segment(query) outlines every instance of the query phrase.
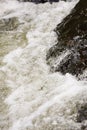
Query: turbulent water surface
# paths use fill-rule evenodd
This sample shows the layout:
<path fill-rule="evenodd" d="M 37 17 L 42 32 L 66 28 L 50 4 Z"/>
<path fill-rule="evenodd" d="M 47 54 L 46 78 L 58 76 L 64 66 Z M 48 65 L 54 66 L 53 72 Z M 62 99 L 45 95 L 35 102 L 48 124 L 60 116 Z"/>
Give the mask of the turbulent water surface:
<path fill-rule="evenodd" d="M 46 53 L 52 45 L 56 44 L 57 40 L 56 33 L 53 31 L 58 23 L 60 23 L 65 16 L 68 15 L 71 10 L 75 5 L 77 1 L 67 2 L 61 1 L 58 3 L 53 3 L 52 5 L 48 3 L 35 5 L 34 3 L 27 3 L 29 2 L 24 3 L 22 2 L 20 3 L 14 0 L 13 1 L 7 0 L 2 0 L 0 3 L 0 130 L 80 130 L 82 124 L 76 122 L 77 110 L 80 105 L 86 102 L 87 98 L 86 94 L 87 92 L 87 81 L 78 81 L 76 78 L 69 74 L 63 75 L 59 73 L 51 73 L 49 67 L 46 63 Z M 62 58 L 63 54 L 58 60 L 58 63 Z"/>

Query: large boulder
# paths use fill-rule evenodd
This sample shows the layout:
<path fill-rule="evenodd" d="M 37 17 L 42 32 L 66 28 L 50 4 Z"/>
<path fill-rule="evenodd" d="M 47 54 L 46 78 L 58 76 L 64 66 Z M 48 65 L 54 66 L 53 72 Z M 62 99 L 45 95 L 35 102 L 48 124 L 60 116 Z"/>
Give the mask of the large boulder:
<path fill-rule="evenodd" d="M 74 75 L 78 75 L 83 73 L 83 72 L 87 67 L 87 0 L 80 0 L 78 3 L 69 15 L 57 26 L 55 30 L 58 36 L 58 43 L 49 49 L 48 53 L 47 54 L 47 63 L 50 64 L 52 72 L 53 71 L 59 71 L 63 73 L 63 74 L 70 73 Z M 64 58 L 62 58 L 60 62 L 57 63 L 58 59 L 59 56 L 63 54 L 64 52 L 65 54 Z M 56 62 L 56 65 L 52 63 L 52 60 L 55 64 Z"/>

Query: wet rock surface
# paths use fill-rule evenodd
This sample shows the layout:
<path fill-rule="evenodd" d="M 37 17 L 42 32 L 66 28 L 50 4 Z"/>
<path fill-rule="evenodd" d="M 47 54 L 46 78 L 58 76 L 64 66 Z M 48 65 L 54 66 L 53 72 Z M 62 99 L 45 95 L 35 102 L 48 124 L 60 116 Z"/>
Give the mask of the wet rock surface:
<path fill-rule="evenodd" d="M 58 43 L 49 49 L 48 53 L 47 54 L 47 63 L 51 66 L 51 70 L 55 71 L 59 71 L 63 73 L 63 74 L 70 73 L 77 76 L 80 74 L 84 73 L 83 72 L 87 67 L 87 0 L 80 0 L 78 3 L 69 15 L 57 26 L 55 30 L 58 36 Z M 51 62 L 54 58 L 54 62 L 65 50 L 65 53 L 68 49 L 69 53 L 57 64 L 56 62 L 56 65 L 51 64 Z"/>
<path fill-rule="evenodd" d="M 52 5 L 52 2 L 59 2 L 59 0 L 18 0 L 21 2 L 33 2 L 37 4 L 41 3 L 50 2 Z"/>
<path fill-rule="evenodd" d="M 81 130 L 87 130 L 87 103 L 83 105 L 78 109 L 77 118 L 77 122 L 80 123 L 81 123 Z"/>
<path fill-rule="evenodd" d="M 81 40 L 83 39 L 79 40 L 76 42 L 74 43 L 77 44 L 73 47 L 69 49 L 72 49 L 70 50 L 70 54 L 65 57 L 60 63 L 60 65 L 55 68 L 55 71 L 61 71 L 64 75 L 66 73 L 70 73 L 74 75 L 74 74 L 77 75 L 83 73 L 83 70 L 85 70 L 87 66 L 87 45 L 86 47 L 87 43 L 87 40 Z"/>
<path fill-rule="evenodd" d="M 86 120 L 87 120 L 87 104 L 83 104 L 85 105 L 82 105 L 80 109 L 78 110 L 77 121 L 77 122 L 81 122 L 80 123 Z"/>

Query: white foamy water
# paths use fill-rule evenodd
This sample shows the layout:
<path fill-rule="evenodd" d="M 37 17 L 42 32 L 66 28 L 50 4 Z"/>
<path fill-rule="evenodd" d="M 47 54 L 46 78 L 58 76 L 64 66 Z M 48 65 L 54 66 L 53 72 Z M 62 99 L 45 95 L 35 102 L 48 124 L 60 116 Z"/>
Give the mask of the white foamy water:
<path fill-rule="evenodd" d="M 5 102 L 8 106 L 9 112 L 7 113 L 9 117 L 10 121 L 10 127 L 6 128 L 6 130 L 62 130 L 80 130 L 81 124 L 76 122 L 76 118 L 77 110 L 78 106 L 86 102 L 87 98 L 86 94 L 87 92 L 87 83 L 84 81 L 78 81 L 76 78 L 69 74 L 63 75 L 59 73 L 50 73 L 49 67 L 46 63 L 46 54 L 49 48 L 57 42 L 57 38 L 55 32 L 53 31 L 57 24 L 61 22 L 64 17 L 69 14 L 69 13 L 76 3 L 77 2 L 65 2 L 61 1 L 58 3 L 54 3 L 51 5 L 48 3 L 36 5 L 32 3 L 19 3 L 15 1 L 11 1 L 4 3 L 4 7 L 1 11 L 1 18 L 8 18 L 14 16 L 19 18 L 20 22 L 24 22 L 28 28 L 28 32 L 26 36 L 28 42 L 26 47 L 18 47 L 17 49 L 10 52 L 4 57 L 3 62 L 6 64 L 0 69 L 5 73 L 7 77 L 5 81 L 10 90 L 9 96 L 5 99 Z M 22 25 L 19 28 L 20 31 L 20 28 Z"/>

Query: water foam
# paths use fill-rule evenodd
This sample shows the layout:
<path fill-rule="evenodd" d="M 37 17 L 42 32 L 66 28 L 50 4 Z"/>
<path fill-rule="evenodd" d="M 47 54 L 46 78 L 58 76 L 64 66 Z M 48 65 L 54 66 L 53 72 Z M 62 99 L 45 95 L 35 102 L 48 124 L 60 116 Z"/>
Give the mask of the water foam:
<path fill-rule="evenodd" d="M 51 5 L 48 3 L 37 5 L 31 4 L 33 3 L 28 3 L 23 6 L 23 3 L 16 3 L 19 9 L 24 9 L 22 10 L 23 11 L 19 10 L 18 11 L 14 9 L 15 13 L 19 18 L 19 19 L 23 20 L 28 23 L 29 20 L 30 22 L 29 27 L 30 27 L 29 31 L 26 36 L 28 41 L 28 45 L 26 47 L 22 48 L 21 47 L 11 52 L 7 55 L 5 56 L 3 61 L 6 65 L 2 67 L 2 71 L 6 73 L 7 77 L 7 81 L 6 81 L 11 91 L 10 95 L 9 95 L 5 101 L 8 104 L 9 108 L 9 117 L 11 121 L 11 125 L 10 130 L 51 130 L 49 129 L 56 130 L 79 130 L 81 124 L 76 123 L 76 120 L 77 106 L 85 102 L 87 98 L 86 94 L 87 90 L 87 83 L 85 82 L 79 81 L 78 82 L 76 78 L 69 74 L 63 75 L 59 73 L 50 73 L 49 68 L 46 63 L 46 53 L 49 48 L 54 44 L 56 44 L 56 40 L 57 41 L 55 32 L 53 30 L 56 26 L 57 24 L 61 22 L 61 21 L 70 11 L 74 6 L 77 3 L 73 2 L 72 3 L 68 2 L 65 2 L 61 1 L 58 3 L 54 3 Z M 22 16 L 21 18 L 19 17 Z"/>

